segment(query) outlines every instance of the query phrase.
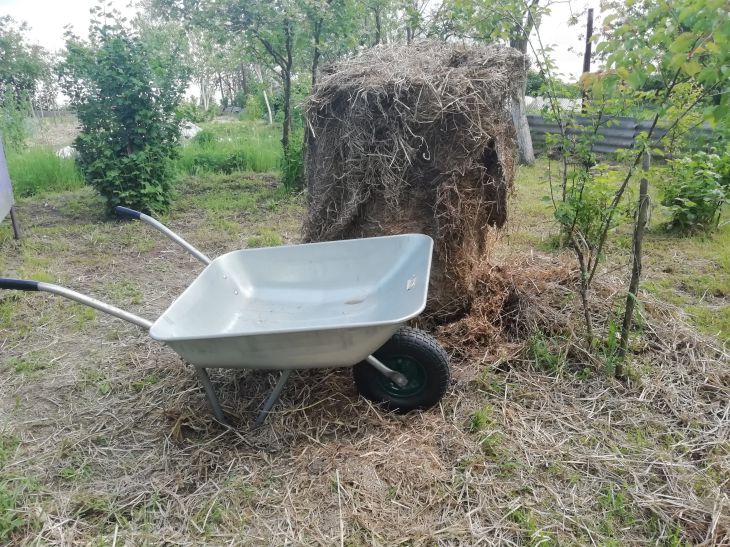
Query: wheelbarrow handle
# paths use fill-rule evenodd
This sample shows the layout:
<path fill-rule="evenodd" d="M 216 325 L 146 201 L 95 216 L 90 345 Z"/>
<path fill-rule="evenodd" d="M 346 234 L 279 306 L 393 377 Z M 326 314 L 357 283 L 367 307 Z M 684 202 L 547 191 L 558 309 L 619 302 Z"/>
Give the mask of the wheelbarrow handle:
<path fill-rule="evenodd" d="M 151 329 L 152 322 L 98 300 L 94 298 L 58 285 L 42 282 L 9 278 L 0 278 L 0 289 L 30 291 L 38 291 L 51 293 L 80 303 L 139 326 L 147 330 Z"/>
<path fill-rule="evenodd" d="M 36 281 L 15 279 L 11 278 L 0 278 L 0 289 L 14 290 L 31 291 L 39 291 L 39 283 Z"/>
<path fill-rule="evenodd" d="M 121 217 L 125 217 L 140 220 L 143 213 L 126 207 L 121 206 L 117 206 L 113 209 L 117 215 Z"/>
<path fill-rule="evenodd" d="M 122 206 L 117 206 L 113 209 L 118 216 L 140 220 L 148 224 L 164 234 L 170 239 L 179 245 L 197 259 L 207 265 L 211 263 L 211 259 L 197 249 L 177 234 L 155 219 L 150 216 L 138 211 Z"/>

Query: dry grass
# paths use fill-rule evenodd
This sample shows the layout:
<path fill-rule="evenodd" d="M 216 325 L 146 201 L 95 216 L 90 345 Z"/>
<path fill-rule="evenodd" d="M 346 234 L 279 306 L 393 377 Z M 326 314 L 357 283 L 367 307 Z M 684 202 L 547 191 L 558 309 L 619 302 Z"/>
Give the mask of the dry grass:
<path fill-rule="evenodd" d="M 618 383 L 600 369 L 607 361 L 584 356 L 575 327 L 575 273 L 560 257 L 537 255 L 503 261 L 483 275 L 485 302 L 476 302 L 468 316 L 436 333 L 452 354 L 454 384 L 439 408 L 405 416 L 388 415 L 355 395 L 348 370 L 296 373 L 265 427 L 250 431 L 254 412 L 274 379 L 263 373 L 216 372 L 212 377 L 238 429 L 228 431 L 213 424 L 201 390 L 180 358 L 133 327 L 103 316 L 87 317 L 71 303 L 41 295 L 0 294 L 0 428 L 7 454 L 0 476 L 0 488 L 17 492 L 13 506 L 24 522 L 6 541 L 19 544 L 125 544 L 464 545 L 483 544 L 662 545 L 727 543 L 729 526 L 730 392 L 728 356 L 715 340 L 697 335 L 675 308 L 649 299 L 643 308 L 642 335 L 632 342 L 632 373 L 628 383 Z M 28 238 L 21 246 L 11 241 L 8 226 L 0 227 L 1 272 L 45 276 L 110 300 L 142 316 L 155 317 L 197 274 L 200 265 L 138 224 L 105 221 L 96 214 L 100 204 L 86 191 L 21 202 L 18 207 Z M 265 227 L 289 242 L 296 235 L 303 208 L 296 199 L 282 198 L 266 179 L 244 180 L 231 176 L 210 183 L 190 181 L 168 223 L 212 255 L 241 247 Z M 607 332 L 619 284 L 604 275 L 594 294 L 597 325 Z M 202 205 L 228 203 L 242 193 L 256 196 L 247 208 L 214 207 L 201 216 Z M 44 367 L 13 367 L 19 358 Z"/>

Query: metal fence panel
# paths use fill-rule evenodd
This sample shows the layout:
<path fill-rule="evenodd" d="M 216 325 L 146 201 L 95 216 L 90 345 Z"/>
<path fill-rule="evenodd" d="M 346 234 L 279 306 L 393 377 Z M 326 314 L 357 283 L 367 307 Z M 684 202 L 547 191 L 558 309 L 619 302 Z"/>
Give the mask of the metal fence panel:
<path fill-rule="evenodd" d="M 597 132 L 600 137 L 593 147 L 594 152 L 605 154 L 614 154 L 619 150 L 632 148 L 641 132 L 648 132 L 653 122 L 627 117 L 608 118 L 599 128 Z M 545 148 L 546 135 L 551 134 L 560 135 L 560 129 L 557 123 L 546 119 L 539 115 L 529 114 L 527 115 L 534 147 L 538 150 Z M 589 118 L 578 115 L 569 121 L 566 131 L 567 135 L 577 135 L 584 131 L 586 126 L 590 126 L 592 122 Z M 712 129 L 707 126 L 692 129 L 693 136 L 698 143 L 709 142 L 713 135 Z M 656 141 L 667 133 L 667 128 L 656 127 L 651 138 Z"/>

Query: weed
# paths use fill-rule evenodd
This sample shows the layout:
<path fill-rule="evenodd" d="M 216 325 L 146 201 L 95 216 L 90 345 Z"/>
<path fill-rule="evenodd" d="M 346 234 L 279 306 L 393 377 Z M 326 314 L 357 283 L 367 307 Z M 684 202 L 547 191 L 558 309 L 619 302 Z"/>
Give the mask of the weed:
<path fill-rule="evenodd" d="M 614 488 L 614 485 L 608 485 L 599 492 L 598 499 L 599 506 L 603 513 L 603 518 L 598 527 L 609 537 L 615 537 L 618 531 L 617 528 L 634 525 L 635 521 L 629 510 L 627 497 L 621 488 Z"/>
<path fill-rule="evenodd" d="M 566 360 L 564 349 L 560 349 L 560 345 L 551 340 L 542 333 L 539 332 L 532 335 L 528 341 L 528 356 L 537 369 L 545 372 L 551 375 L 557 375 L 561 373 L 565 366 Z"/>
<path fill-rule="evenodd" d="M 247 246 L 252 248 L 259 247 L 272 247 L 281 245 L 283 243 L 282 239 L 277 232 L 269 228 L 261 228 L 257 230 L 255 235 L 251 236 L 247 239 Z"/>
<path fill-rule="evenodd" d="M 282 154 L 277 130 L 271 126 L 266 126 L 259 123 L 244 123 L 212 124 L 194 138 L 191 143 L 180 150 L 180 157 L 177 161 L 178 169 L 182 172 L 188 174 L 213 173 L 231 173 L 237 171 L 248 170 L 256 172 L 269 172 L 278 170 Z"/>
<path fill-rule="evenodd" d="M 31 376 L 49 367 L 48 359 L 43 355 L 34 352 L 22 357 L 12 357 L 7 361 L 7 365 L 17 373 L 26 376 Z"/>
<path fill-rule="evenodd" d="M 142 303 L 143 299 L 143 295 L 137 286 L 133 283 L 129 281 L 121 281 L 110 284 L 106 288 L 106 292 L 112 301 L 138 305 Z"/>
<path fill-rule="evenodd" d="M 74 330 L 79 331 L 83 330 L 87 325 L 95 320 L 97 316 L 97 313 L 95 309 L 81 304 L 74 303 L 69 306 L 69 314 L 73 320 L 73 326 Z"/>
<path fill-rule="evenodd" d="M 488 405 L 474 412 L 470 418 L 469 429 L 473 432 L 478 432 L 494 425 L 492 414 L 493 410 L 491 406 Z"/>
<path fill-rule="evenodd" d="M 19 439 L 16 436 L 5 433 L 0 432 L 0 465 L 4 465 L 10 458 L 18 447 L 20 443 Z"/>
<path fill-rule="evenodd" d="M 74 482 L 80 480 L 87 479 L 93 475 L 91 467 L 84 463 L 78 466 L 67 466 L 61 469 L 58 473 L 59 478 L 67 481 Z"/>
<path fill-rule="evenodd" d="M 140 392 L 147 387 L 157 384 L 159 382 L 159 378 L 154 375 L 146 376 L 139 380 L 132 381 L 130 385 L 132 389 L 136 392 Z"/>
<path fill-rule="evenodd" d="M 27 524 L 16 508 L 20 505 L 21 497 L 29 486 L 29 481 L 10 476 L 4 472 L 4 466 L 10 459 L 19 445 L 19 440 L 15 436 L 0 432 L 0 541 L 8 540 L 14 533 Z"/>
<path fill-rule="evenodd" d="M 557 545 L 557 542 L 548 534 L 539 527 L 537 522 L 531 512 L 525 508 L 518 508 L 509 515 L 510 519 L 520 526 L 526 544 L 532 546 L 543 546 L 547 547 L 553 545 Z"/>

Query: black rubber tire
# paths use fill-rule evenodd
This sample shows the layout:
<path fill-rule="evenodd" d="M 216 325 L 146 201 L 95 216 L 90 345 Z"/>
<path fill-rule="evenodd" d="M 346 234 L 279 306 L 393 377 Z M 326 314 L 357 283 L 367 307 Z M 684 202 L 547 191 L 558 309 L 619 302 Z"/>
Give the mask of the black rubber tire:
<path fill-rule="evenodd" d="M 389 380 L 367 362 L 358 363 L 353 369 L 354 382 L 359 393 L 364 397 L 383 406 L 389 410 L 403 413 L 418 409 L 427 409 L 437 404 L 447 391 L 450 380 L 448 357 L 445 351 L 433 337 L 422 331 L 409 327 L 403 327 L 373 355 L 387 366 L 404 374 L 409 380 L 409 384 L 401 388 Z"/>

